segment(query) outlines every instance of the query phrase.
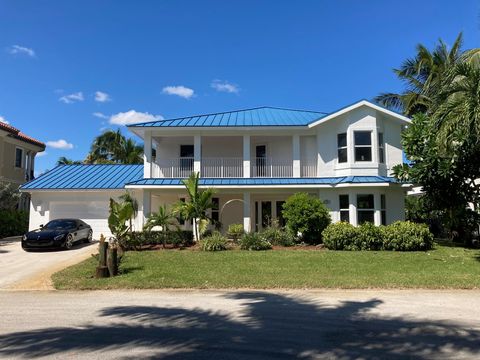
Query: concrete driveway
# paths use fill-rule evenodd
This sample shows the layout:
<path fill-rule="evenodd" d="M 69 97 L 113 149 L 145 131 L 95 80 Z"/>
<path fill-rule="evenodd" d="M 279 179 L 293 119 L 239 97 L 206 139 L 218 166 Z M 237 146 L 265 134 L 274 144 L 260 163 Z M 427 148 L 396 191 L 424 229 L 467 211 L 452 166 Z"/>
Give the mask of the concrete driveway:
<path fill-rule="evenodd" d="M 6 291 L 0 292 L 0 358 L 51 359 L 221 359 L 480 359 L 480 291 L 424 291 L 420 290 L 396 291 L 366 290 L 334 291 L 295 291 L 273 292 L 247 291 L 224 292 L 216 291 L 144 291 L 24 292 Z"/>
<path fill-rule="evenodd" d="M 76 244 L 73 249 L 68 251 L 60 250 L 51 250 L 31 252 L 26 252 L 22 250 L 20 241 L 2 241 L 0 243 L 0 289 L 33 289 L 37 290 L 44 289 L 51 289 L 51 284 L 50 277 L 53 273 L 87 258 L 98 250 L 96 243 L 88 244 Z"/>

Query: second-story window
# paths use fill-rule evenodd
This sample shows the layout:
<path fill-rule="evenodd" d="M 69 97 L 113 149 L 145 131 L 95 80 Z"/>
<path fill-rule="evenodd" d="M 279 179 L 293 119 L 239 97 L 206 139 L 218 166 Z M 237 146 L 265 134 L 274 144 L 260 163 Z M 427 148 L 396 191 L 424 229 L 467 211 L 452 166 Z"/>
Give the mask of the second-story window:
<path fill-rule="evenodd" d="M 384 142 L 383 133 L 378 133 L 378 140 L 379 158 L 379 163 L 384 163 L 385 161 L 385 153 Z"/>
<path fill-rule="evenodd" d="M 355 153 L 355 161 L 372 161 L 372 152 L 371 131 L 354 131 Z"/>
<path fill-rule="evenodd" d="M 347 139 L 347 135 L 346 133 L 342 133 L 337 135 L 338 158 L 338 163 L 344 163 L 348 161 Z"/>
<path fill-rule="evenodd" d="M 16 148 L 15 159 L 15 167 L 18 168 L 22 168 L 23 154 L 23 149 L 19 148 Z"/>

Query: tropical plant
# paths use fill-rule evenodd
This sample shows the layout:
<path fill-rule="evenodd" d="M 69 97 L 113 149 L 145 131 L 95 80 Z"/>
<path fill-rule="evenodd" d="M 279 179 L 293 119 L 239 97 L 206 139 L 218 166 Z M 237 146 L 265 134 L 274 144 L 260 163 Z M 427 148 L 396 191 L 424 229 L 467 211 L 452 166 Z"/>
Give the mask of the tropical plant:
<path fill-rule="evenodd" d="M 404 83 L 405 89 L 402 93 L 382 93 L 375 98 L 375 101 L 384 106 L 392 109 L 400 111 L 407 116 L 411 116 L 417 113 L 428 113 L 433 105 L 436 101 L 437 96 L 446 83 L 450 82 L 452 78 L 451 69 L 466 57 L 475 55 L 470 51 L 463 53 L 461 49 L 463 40 L 462 32 L 457 37 L 450 49 L 441 39 L 432 51 L 423 45 L 418 43 L 416 50 L 416 54 L 413 58 L 409 58 L 404 61 L 400 68 L 393 70 L 399 79 Z"/>
<path fill-rule="evenodd" d="M 245 232 L 242 224 L 230 224 L 228 227 L 227 233 L 232 239 L 235 243 L 239 240 L 244 233 Z"/>
<path fill-rule="evenodd" d="M 243 250 L 252 250 L 257 251 L 264 250 L 268 250 L 272 248 L 272 244 L 258 233 L 253 232 L 251 233 L 245 233 L 240 241 L 240 248 Z"/>
<path fill-rule="evenodd" d="M 287 229 L 292 233 L 300 236 L 305 242 L 315 244 L 321 242 L 321 232 L 331 223 L 331 218 L 328 210 L 321 200 L 318 197 L 312 196 L 306 193 L 296 193 L 288 198 L 283 205 L 283 210 L 282 214 L 286 222 Z"/>
<path fill-rule="evenodd" d="M 114 237 L 114 242 L 123 248 L 125 243 L 127 240 L 128 235 L 132 233 L 132 228 L 131 223 L 135 213 L 135 210 L 131 202 L 127 201 L 117 202 L 111 198 L 110 201 L 110 211 L 108 219 L 108 223 L 110 230 Z M 128 222 L 131 225 L 127 225 Z"/>
<path fill-rule="evenodd" d="M 84 163 L 81 161 L 69 159 L 63 156 L 57 160 L 57 165 L 79 165 Z"/>
<path fill-rule="evenodd" d="M 127 138 L 121 134 L 120 130 L 115 131 L 111 130 L 107 130 L 102 134 L 96 137 L 92 143 L 90 152 L 85 160 L 88 163 L 109 163 L 132 164 L 139 164 L 143 163 L 143 148 L 132 140 Z"/>
<path fill-rule="evenodd" d="M 175 204 L 174 208 L 174 212 L 178 214 L 187 220 L 192 220 L 194 227 L 194 235 L 196 241 L 200 240 L 201 234 L 205 230 L 207 225 L 211 218 L 207 213 L 207 210 L 212 208 L 214 205 L 212 201 L 212 197 L 215 192 L 214 189 L 210 188 L 203 190 L 199 190 L 199 173 L 192 173 L 188 179 L 181 180 L 187 192 L 187 198 L 185 202 L 181 201 Z"/>
<path fill-rule="evenodd" d="M 218 231 L 214 231 L 211 235 L 201 240 L 200 244 L 203 251 L 223 251 L 228 249 L 227 239 L 219 232 Z"/>
<path fill-rule="evenodd" d="M 161 228 L 160 232 L 161 234 L 162 242 L 164 249 L 167 242 L 167 237 L 172 227 L 178 230 L 177 220 L 173 213 L 165 205 L 159 207 L 158 212 L 154 212 L 149 215 L 145 225 L 144 226 L 144 230 L 148 231 L 152 231 L 153 228 L 157 227 Z"/>
<path fill-rule="evenodd" d="M 129 219 L 129 223 L 130 231 L 133 231 L 133 223 L 132 225 L 133 218 L 137 217 L 138 213 L 138 202 L 135 197 L 131 195 L 131 193 L 127 191 L 118 198 L 127 206 L 130 206 L 132 210 L 132 215 Z"/>
<path fill-rule="evenodd" d="M 21 197 L 21 194 L 18 187 L 9 182 L 3 181 L 2 182 L 0 178 L 0 210 L 15 210 Z"/>

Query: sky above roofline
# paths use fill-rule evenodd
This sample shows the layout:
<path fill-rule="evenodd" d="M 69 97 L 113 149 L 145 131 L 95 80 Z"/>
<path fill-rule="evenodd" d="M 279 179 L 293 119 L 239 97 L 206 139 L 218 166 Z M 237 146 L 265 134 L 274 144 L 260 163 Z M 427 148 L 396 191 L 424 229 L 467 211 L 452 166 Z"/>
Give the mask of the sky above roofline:
<path fill-rule="evenodd" d="M 0 7 L 0 119 L 47 144 L 46 151 L 36 160 L 37 172 L 53 168 L 60 155 L 77 160 L 86 156 L 93 138 L 106 129 L 121 129 L 123 133 L 142 141 L 125 128 L 127 124 L 266 105 L 275 107 L 317 110 L 328 113 L 362 98 L 370 100 L 381 92 L 400 91 L 402 84 L 397 81 L 392 70 L 414 54 L 416 44 L 422 43 L 431 48 L 440 37 L 450 45 L 461 30 L 464 34 L 464 48 L 479 47 L 479 2 L 474 0 L 455 2 L 445 0 L 403 1 L 402 6 L 410 11 L 398 11 L 398 4 L 381 0 L 331 2 L 308 0 L 299 2 L 242 0 L 172 1 L 32 1 L 2 0 Z"/>

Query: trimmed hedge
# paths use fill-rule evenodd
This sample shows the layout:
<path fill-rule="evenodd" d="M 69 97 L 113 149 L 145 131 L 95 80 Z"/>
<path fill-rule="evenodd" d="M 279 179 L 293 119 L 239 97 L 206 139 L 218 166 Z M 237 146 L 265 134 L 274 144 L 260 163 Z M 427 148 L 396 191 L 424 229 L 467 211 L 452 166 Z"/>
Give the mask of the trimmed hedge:
<path fill-rule="evenodd" d="M 21 235 L 28 231 L 28 226 L 29 216 L 27 212 L 15 210 L 0 210 L 0 239 L 6 237 Z"/>
<path fill-rule="evenodd" d="M 433 235 L 429 230 L 427 225 L 415 223 L 407 221 L 399 221 L 390 225 L 377 227 L 369 223 L 356 227 L 348 223 L 342 222 L 329 225 L 322 234 L 324 243 L 326 248 L 334 250 L 349 250 L 353 251 L 360 250 L 382 250 L 405 251 L 419 251 L 431 249 L 433 245 Z"/>

